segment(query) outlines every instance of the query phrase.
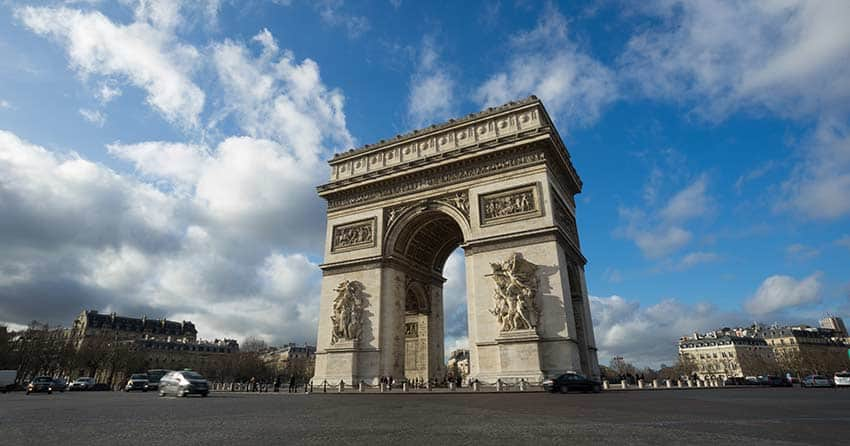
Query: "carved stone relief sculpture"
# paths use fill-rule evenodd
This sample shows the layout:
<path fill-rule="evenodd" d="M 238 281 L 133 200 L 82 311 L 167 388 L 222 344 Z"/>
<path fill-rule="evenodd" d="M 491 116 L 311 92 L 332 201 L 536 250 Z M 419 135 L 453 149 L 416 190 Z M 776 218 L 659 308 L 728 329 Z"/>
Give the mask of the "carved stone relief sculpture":
<path fill-rule="evenodd" d="M 538 287 L 536 274 L 537 266 L 527 261 L 518 253 L 514 253 L 504 261 L 500 263 L 491 263 L 492 273 L 488 275 L 494 282 L 494 308 L 489 311 L 496 317 L 502 332 L 536 329 L 539 316 L 539 311 L 536 301 L 536 296 Z"/>
<path fill-rule="evenodd" d="M 333 238 L 332 251 L 335 252 L 360 248 L 374 246 L 375 242 L 375 219 L 369 219 L 333 227 Z"/>
<path fill-rule="evenodd" d="M 540 208 L 538 204 L 536 184 L 499 192 L 481 195 L 479 203 L 481 215 L 481 223 L 485 225 L 498 223 L 537 216 L 540 215 Z"/>
<path fill-rule="evenodd" d="M 361 328 L 361 322 L 363 305 L 362 290 L 362 284 L 356 281 L 343 280 L 334 290 L 337 294 L 333 301 L 331 320 L 332 320 L 332 329 L 331 344 L 335 344 L 341 340 L 346 340 L 355 341 L 359 339 Z"/>

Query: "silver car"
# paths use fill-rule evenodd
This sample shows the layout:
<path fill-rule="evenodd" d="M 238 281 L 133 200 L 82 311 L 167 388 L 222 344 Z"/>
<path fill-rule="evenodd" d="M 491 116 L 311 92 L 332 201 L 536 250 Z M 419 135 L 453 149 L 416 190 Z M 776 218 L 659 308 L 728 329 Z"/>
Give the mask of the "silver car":
<path fill-rule="evenodd" d="M 809 375 L 802 379 L 801 386 L 810 388 L 817 387 L 833 387 L 833 384 L 830 379 L 825 376 L 821 375 Z"/>
<path fill-rule="evenodd" d="M 198 373 L 193 371 L 174 371 L 168 373 L 161 378 L 159 382 L 159 395 L 164 396 L 168 394 L 184 397 L 190 394 L 198 394 L 205 398 L 209 392 L 209 385 L 206 379 Z"/>

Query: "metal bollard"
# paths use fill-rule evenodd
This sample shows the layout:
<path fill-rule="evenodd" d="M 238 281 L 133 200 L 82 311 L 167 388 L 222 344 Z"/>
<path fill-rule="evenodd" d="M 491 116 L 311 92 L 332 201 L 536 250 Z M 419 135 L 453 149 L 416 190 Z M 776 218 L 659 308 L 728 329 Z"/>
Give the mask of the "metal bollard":
<path fill-rule="evenodd" d="M 478 392 L 479 390 L 479 383 L 476 379 L 476 381 L 474 381 L 472 387 L 473 387 L 473 391 Z"/>
<path fill-rule="evenodd" d="M 602 388 L 603 390 L 607 390 L 611 387 L 611 383 L 609 383 L 607 379 L 603 379 L 602 382 Z"/>
<path fill-rule="evenodd" d="M 343 380 L 340 380 L 339 384 L 338 385 L 338 392 L 341 393 L 344 391 L 345 384 Z"/>
<path fill-rule="evenodd" d="M 638 380 L 638 388 L 640 389 L 644 389 L 644 384 L 645 384 L 643 380 Z"/>
<path fill-rule="evenodd" d="M 621 389 L 627 389 L 628 387 L 628 382 L 626 380 L 622 380 L 621 383 Z"/>
<path fill-rule="evenodd" d="M 653 379 L 652 382 L 652 387 L 653 389 L 657 389 L 659 386 L 659 381 L 657 379 Z"/>
<path fill-rule="evenodd" d="M 500 378 L 498 378 L 496 384 L 496 390 L 497 392 L 501 392 L 502 390 L 502 382 Z"/>
<path fill-rule="evenodd" d="M 404 393 L 408 392 L 408 382 L 404 381 L 402 385 L 402 390 Z"/>
<path fill-rule="evenodd" d="M 455 383 L 453 382 L 449 382 L 448 387 L 450 391 L 454 391 L 455 389 Z"/>
<path fill-rule="evenodd" d="M 365 389 L 365 383 L 361 380 L 358 386 L 358 391 L 361 393 L 363 393 Z"/>
<path fill-rule="evenodd" d="M 665 382 L 667 388 L 671 388 L 672 386 L 671 380 L 670 379 L 666 379 Z"/>

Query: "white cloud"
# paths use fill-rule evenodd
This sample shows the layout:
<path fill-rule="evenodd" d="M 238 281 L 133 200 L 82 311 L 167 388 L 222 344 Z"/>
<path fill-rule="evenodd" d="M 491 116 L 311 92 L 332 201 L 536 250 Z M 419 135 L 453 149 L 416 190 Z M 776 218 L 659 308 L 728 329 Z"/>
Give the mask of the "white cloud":
<path fill-rule="evenodd" d="M 618 96 L 615 76 L 610 69 L 590 56 L 569 38 L 567 19 L 553 6 L 549 5 L 543 13 L 536 27 L 530 31 L 514 36 L 511 42 L 511 51 L 506 70 L 496 73 L 477 88 L 474 98 L 482 107 L 498 105 L 532 94 L 542 99 L 551 113 L 566 122 L 587 125 L 594 123 L 599 117 L 603 108 L 615 100 Z"/>
<path fill-rule="evenodd" d="M 9 101 L 2 99 L 0 99 L 0 109 L 12 109 L 12 105 Z"/>
<path fill-rule="evenodd" d="M 655 204 L 661 195 L 662 180 L 657 172 L 661 171 L 654 167 L 643 193 L 645 206 L 632 208 L 624 207 L 619 210 L 623 224 L 617 229 L 616 233 L 633 241 L 647 258 L 658 259 L 676 252 L 693 240 L 693 232 L 685 225 L 711 213 L 713 200 L 708 193 L 708 177 L 704 173 L 676 192 L 660 208 Z"/>
<path fill-rule="evenodd" d="M 326 24 L 333 27 L 340 27 L 345 29 L 350 38 L 355 38 L 370 30 L 371 26 L 369 21 L 366 17 L 343 12 L 344 0 L 319 0 L 314 5 L 318 11 L 321 19 Z"/>
<path fill-rule="evenodd" d="M 847 111 L 850 97 L 850 64 L 845 63 L 850 53 L 850 5 L 844 2 L 800 0 L 777 2 L 745 2 L 729 1 L 699 2 L 664 0 L 647 3 L 642 11 L 660 20 L 661 24 L 631 37 L 619 62 L 622 77 L 634 83 L 647 97 L 677 100 L 692 104 L 697 112 L 711 119 L 721 119 L 737 109 L 757 108 L 792 117 L 817 115 L 836 110 Z"/>
<path fill-rule="evenodd" d="M 692 252 L 684 256 L 681 260 L 679 265 L 681 269 L 687 269 L 702 263 L 708 263 L 716 261 L 721 257 L 717 254 L 712 252 L 704 252 L 699 251 L 695 252 Z"/>
<path fill-rule="evenodd" d="M 820 279 L 822 274 L 817 272 L 799 281 L 790 276 L 776 275 L 766 278 L 753 296 L 744 305 L 747 311 L 755 315 L 764 315 L 806 304 L 818 302 L 820 298 L 821 286 Z"/>
<path fill-rule="evenodd" d="M 201 55 L 193 46 L 178 42 L 172 33 L 179 20 L 169 2 L 157 2 L 155 6 L 140 6 L 136 11 L 136 21 L 127 25 L 117 24 L 99 12 L 86 12 L 65 8 L 26 7 L 17 10 L 16 14 L 28 28 L 39 34 L 50 36 L 62 44 L 67 51 L 72 67 L 83 77 L 94 75 L 106 77 L 115 81 L 126 81 L 147 91 L 147 102 L 158 111 L 169 121 L 187 128 L 197 127 L 204 106 L 205 94 L 189 77 Z"/>
<path fill-rule="evenodd" d="M 626 299 L 616 294 L 609 297 L 590 296 L 590 299 L 594 329 L 601 364 L 606 364 L 608 360 L 614 356 L 623 356 L 626 361 L 642 366 L 658 367 L 662 363 L 671 364 L 675 363 L 677 352 L 677 340 L 682 336 L 698 331 L 704 331 L 735 323 L 737 318 L 732 315 L 722 313 L 709 304 L 699 303 L 692 305 L 684 304 L 674 299 L 666 299 L 648 307 L 642 307 L 639 301 Z"/>
<path fill-rule="evenodd" d="M 106 116 L 102 111 L 82 108 L 79 111 L 80 115 L 87 121 L 100 127 L 104 125 L 106 120 Z"/>
<path fill-rule="evenodd" d="M 710 205 L 710 199 L 706 193 L 708 177 L 704 174 L 691 184 L 674 195 L 660 212 L 660 216 L 667 221 L 683 221 L 702 216 L 708 212 Z"/>
<path fill-rule="evenodd" d="M 805 141 L 801 161 L 796 165 L 788 179 L 782 185 L 782 189 L 785 193 L 785 198 L 777 202 L 777 210 L 792 213 L 801 220 L 834 220 L 850 214 L 850 127 L 844 120 L 825 118 L 819 122 L 812 136 Z"/>
<path fill-rule="evenodd" d="M 122 93 L 121 89 L 113 86 L 106 82 L 102 82 L 97 92 L 97 96 L 101 103 L 105 104 L 109 102 L 113 99 L 121 95 Z"/>
<path fill-rule="evenodd" d="M 447 120 L 455 111 L 455 82 L 449 73 L 449 67 L 439 59 L 439 54 L 432 38 L 425 38 L 420 49 L 419 59 L 416 64 L 417 69 L 412 76 L 411 81 L 410 95 L 408 99 L 408 115 L 414 127 L 422 127 L 428 124 Z"/>
<path fill-rule="evenodd" d="M 156 142 L 144 142 L 136 144 L 124 145 L 116 143 L 107 146 L 109 152 L 114 156 L 133 162 L 140 172 L 150 177 L 169 180 L 176 186 L 194 186 L 201 175 L 205 164 L 210 158 L 206 148 L 202 146 L 180 143 Z"/>
<path fill-rule="evenodd" d="M 223 89 L 225 102 L 229 108 L 225 111 L 234 115 L 244 132 L 254 137 L 271 139 L 279 142 L 289 150 L 302 162 L 316 163 L 321 156 L 353 147 L 355 143 L 346 126 L 343 95 L 339 90 L 329 89 L 322 83 L 317 63 L 307 58 L 298 64 L 290 50 L 279 54 L 273 38 L 266 29 L 253 38 L 263 46 L 263 53 L 255 59 L 243 44 L 227 40 L 213 46 L 213 62 Z"/>

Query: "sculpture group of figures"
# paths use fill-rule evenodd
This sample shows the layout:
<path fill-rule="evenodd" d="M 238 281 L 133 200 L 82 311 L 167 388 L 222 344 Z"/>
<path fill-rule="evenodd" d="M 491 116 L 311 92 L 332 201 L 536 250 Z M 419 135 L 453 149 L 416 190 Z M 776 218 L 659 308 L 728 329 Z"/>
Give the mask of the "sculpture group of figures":
<path fill-rule="evenodd" d="M 485 218 L 494 218 L 505 217 L 516 214 L 535 210 L 532 192 L 526 191 L 492 199 L 487 201 L 484 206 Z"/>
<path fill-rule="evenodd" d="M 492 272 L 489 276 L 493 279 L 495 286 L 494 293 L 495 307 L 489 311 L 496 317 L 502 331 L 536 329 L 538 320 L 539 312 L 535 299 L 537 288 L 536 266 L 522 258 L 521 254 L 515 253 L 502 263 L 491 263 Z"/>
<path fill-rule="evenodd" d="M 334 344 L 341 340 L 358 340 L 361 328 L 361 320 L 363 303 L 361 293 L 361 284 L 355 281 L 343 280 L 334 290 L 337 294 L 333 302 L 333 311 L 331 316 L 332 324 L 332 332 L 331 343 Z"/>
<path fill-rule="evenodd" d="M 353 226 L 337 229 L 335 234 L 334 247 L 341 248 L 373 242 L 373 236 L 371 224 L 363 224 L 361 225 Z"/>

